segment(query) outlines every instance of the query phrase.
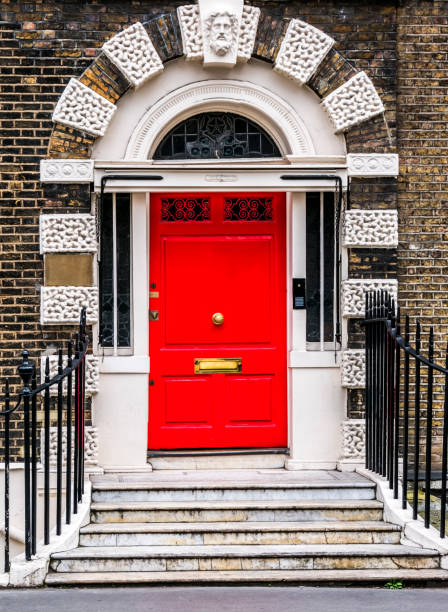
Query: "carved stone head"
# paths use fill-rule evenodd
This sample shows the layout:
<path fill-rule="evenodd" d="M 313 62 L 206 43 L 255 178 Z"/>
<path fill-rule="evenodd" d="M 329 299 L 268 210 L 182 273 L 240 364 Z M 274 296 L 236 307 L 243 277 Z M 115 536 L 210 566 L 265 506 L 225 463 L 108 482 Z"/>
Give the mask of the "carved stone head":
<path fill-rule="evenodd" d="M 206 19 L 206 36 L 211 50 L 218 56 L 223 56 L 230 52 L 236 43 L 237 37 L 237 31 L 238 21 L 236 15 L 227 11 L 223 12 L 214 12 Z"/>

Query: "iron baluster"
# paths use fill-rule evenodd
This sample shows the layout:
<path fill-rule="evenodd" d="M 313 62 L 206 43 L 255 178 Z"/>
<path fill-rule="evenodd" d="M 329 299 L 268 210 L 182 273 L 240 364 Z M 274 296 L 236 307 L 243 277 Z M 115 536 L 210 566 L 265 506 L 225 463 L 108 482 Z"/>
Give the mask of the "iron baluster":
<path fill-rule="evenodd" d="M 66 524 L 70 524 L 71 520 L 71 493 L 72 445 L 72 368 L 73 364 L 72 355 L 72 344 L 69 340 L 67 355 L 67 366 L 69 370 L 67 381 L 66 410 L 67 408 L 66 423 L 67 436 L 66 449 Z"/>
<path fill-rule="evenodd" d="M 79 436 L 79 367 L 75 371 L 75 395 L 74 416 L 75 420 L 74 443 L 74 464 L 73 487 L 73 513 L 77 515 L 78 499 L 78 466 Z M 79 361 L 80 352 L 79 335 L 76 333 L 75 340 L 75 361 Z"/>
<path fill-rule="evenodd" d="M 446 534 L 446 514 L 447 492 L 447 469 L 448 437 L 448 344 L 445 353 L 445 368 L 446 370 L 444 378 L 445 386 L 444 400 L 443 415 L 443 429 L 442 452 L 442 470 L 441 477 L 442 481 L 441 488 L 441 512 L 440 533 L 440 537 L 444 538 Z"/>
<path fill-rule="evenodd" d="M 425 457 L 425 500 L 424 515 L 425 527 L 429 529 L 430 521 L 430 504 L 431 482 L 432 450 L 432 410 L 433 388 L 433 368 L 428 365 L 427 396 L 426 434 Z M 432 363 L 434 351 L 434 333 L 432 325 L 430 328 L 429 340 L 428 361 Z"/>
<path fill-rule="evenodd" d="M 394 441 L 393 445 L 394 449 L 393 474 L 393 479 L 394 499 L 398 499 L 399 477 L 399 447 L 400 421 L 399 417 L 400 409 L 400 344 L 395 341 L 395 379 L 394 402 Z M 400 336 L 400 309 L 397 307 L 396 330 L 396 335 L 398 339 Z"/>
<path fill-rule="evenodd" d="M 10 495 L 10 416 L 9 412 L 10 408 L 10 400 L 9 381 L 5 380 L 5 399 L 4 403 L 5 409 L 5 422 L 4 445 L 4 462 L 5 468 L 4 491 L 4 529 L 5 533 L 4 550 L 4 571 L 9 573 L 10 566 L 9 551 L 10 547 L 9 536 L 10 504 L 9 493 Z"/>
<path fill-rule="evenodd" d="M 57 475 L 56 508 L 56 534 L 60 536 L 62 528 L 62 463 L 63 459 L 62 455 L 63 445 L 63 433 L 62 429 L 63 411 L 63 383 L 62 374 L 63 370 L 62 361 L 62 349 L 59 349 L 58 354 L 58 375 L 59 379 L 57 387 L 57 467 Z"/>
<path fill-rule="evenodd" d="M 45 362 L 45 384 L 46 386 L 44 392 L 44 542 L 46 546 L 50 543 L 50 387 L 48 386 L 50 381 L 50 371 L 49 358 L 47 355 Z"/>
<path fill-rule="evenodd" d="M 420 368 L 420 360 L 417 359 L 415 365 L 415 388 L 414 392 L 415 396 L 414 402 L 415 420 L 415 434 L 414 457 L 414 470 L 413 493 L 413 517 L 415 521 L 418 515 L 418 491 L 419 473 L 420 451 Z M 421 322 L 417 321 L 416 328 L 416 352 L 418 356 L 420 352 L 421 334 L 420 323 Z"/>
<path fill-rule="evenodd" d="M 403 413 L 403 465 L 402 488 L 402 508 L 406 510 L 407 504 L 408 474 L 409 438 L 409 353 L 405 349 L 404 358 L 404 390 Z M 405 321 L 405 346 L 409 348 L 409 316 L 406 314 Z"/>
<path fill-rule="evenodd" d="M 31 398 L 31 546 L 32 554 L 36 555 L 37 537 L 37 400 L 35 391 L 37 386 L 35 370 L 32 379 L 31 388 L 33 392 Z"/>

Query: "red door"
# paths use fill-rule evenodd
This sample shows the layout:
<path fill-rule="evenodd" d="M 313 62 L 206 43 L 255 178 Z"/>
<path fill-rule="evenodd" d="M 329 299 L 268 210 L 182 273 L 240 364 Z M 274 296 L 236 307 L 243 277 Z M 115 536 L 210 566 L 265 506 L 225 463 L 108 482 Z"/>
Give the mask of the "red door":
<path fill-rule="evenodd" d="M 282 447 L 287 443 L 286 358 L 286 311 L 285 196 L 277 193 L 235 194 L 163 194 L 151 196 L 150 323 L 149 449 L 164 449 L 252 447 Z"/>

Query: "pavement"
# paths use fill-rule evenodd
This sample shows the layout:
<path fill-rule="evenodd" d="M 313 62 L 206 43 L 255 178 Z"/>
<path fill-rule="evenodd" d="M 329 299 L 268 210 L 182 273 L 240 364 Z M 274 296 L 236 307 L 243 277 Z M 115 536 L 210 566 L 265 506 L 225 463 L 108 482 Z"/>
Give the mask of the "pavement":
<path fill-rule="evenodd" d="M 17 589 L 0 590 L 0 610 L 11 612 L 69 612 L 73 611 L 90 612 L 186 612 L 282 612 L 290 610 L 294 612 L 411 612 L 426 609 L 435 612 L 448 612 L 448 591 L 444 589 L 408 588 L 393 590 L 382 588 L 273 587 L 129 587 L 125 588 Z"/>

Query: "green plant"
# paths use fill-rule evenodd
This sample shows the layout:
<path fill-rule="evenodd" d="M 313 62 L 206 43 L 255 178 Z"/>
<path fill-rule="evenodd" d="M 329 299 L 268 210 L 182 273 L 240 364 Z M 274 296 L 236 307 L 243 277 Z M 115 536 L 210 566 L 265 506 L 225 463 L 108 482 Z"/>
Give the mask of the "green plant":
<path fill-rule="evenodd" d="M 403 583 L 399 580 L 393 579 L 388 582 L 385 585 L 386 588 L 394 590 L 397 589 L 402 589 L 403 587 Z"/>

